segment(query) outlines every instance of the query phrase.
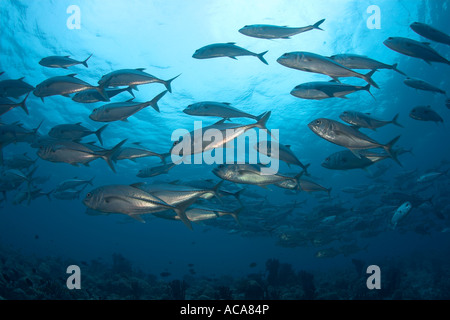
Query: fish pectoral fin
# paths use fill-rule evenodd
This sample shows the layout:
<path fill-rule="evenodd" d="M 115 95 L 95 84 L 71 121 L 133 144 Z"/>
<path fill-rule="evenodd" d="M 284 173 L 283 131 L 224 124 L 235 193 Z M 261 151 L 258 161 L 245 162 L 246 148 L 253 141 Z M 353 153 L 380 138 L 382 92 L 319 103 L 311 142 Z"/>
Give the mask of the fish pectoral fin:
<path fill-rule="evenodd" d="M 351 149 L 349 148 L 350 151 L 359 159 L 361 159 L 361 156 L 358 151 L 360 150 L 355 149 Z"/>
<path fill-rule="evenodd" d="M 128 216 L 142 223 L 146 223 L 146 221 L 140 216 L 142 215 L 136 214 L 129 214 Z"/>

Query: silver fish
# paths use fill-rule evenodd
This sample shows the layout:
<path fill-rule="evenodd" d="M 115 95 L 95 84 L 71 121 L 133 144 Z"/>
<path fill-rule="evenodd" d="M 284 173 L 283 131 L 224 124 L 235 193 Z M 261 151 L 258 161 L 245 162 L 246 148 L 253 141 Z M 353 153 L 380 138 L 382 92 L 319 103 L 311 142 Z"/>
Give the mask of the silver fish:
<path fill-rule="evenodd" d="M 267 61 L 263 57 L 268 51 L 263 52 L 259 54 L 254 53 L 243 48 L 235 45 L 235 42 L 229 42 L 227 43 L 217 43 L 205 46 L 201 48 L 196 50 L 192 57 L 198 59 L 207 59 L 219 57 L 228 57 L 234 59 L 238 56 L 254 56 L 261 60 L 264 64 L 268 65 Z"/>
<path fill-rule="evenodd" d="M 89 180 L 84 180 L 75 178 L 66 180 L 58 184 L 55 190 L 59 192 L 64 191 L 70 189 L 74 189 L 75 191 L 78 187 L 82 186 L 85 187 L 88 185 L 93 185 L 93 181 L 95 177 L 94 177 Z"/>
<path fill-rule="evenodd" d="M 284 66 L 299 70 L 327 75 L 339 82 L 338 79 L 342 77 L 355 77 L 360 78 L 376 88 L 379 88 L 377 84 L 373 81 L 371 77 L 376 70 L 373 70 L 367 74 L 360 74 L 340 64 L 329 58 L 309 52 L 289 52 L 291 53 L 286 53 L 277 59 L 277 62 Z"/>
<path fill-rule="evenodd" d="M 152 177 L 163 174 L 167 174 L 176 164 L 175 164 L 171 162 L 169 163 L 157 166 L 149 167 L 139 170 L 137 177 L 143 178 L 147 178 Z"/>
<path fill-rule="evenodd" d="M 134 186 L 124 185 L 108 185 L 106 186 L 99 187 L 87 193 L 83 201 L 86 206 L 94 210 L 110 213 L 121 213 L 140 220 L 139 215 L 149 213 L 156 209 L 157 210 L 161 208 L 170 209 L 175 208 L 162 200 Z"/>
<path fill-rule="evenodd" d="M 220 117 L 225 119 L 238 118 L 248 118 L 253 119 L 257 121 L 263 117 L 264 113 L 258 116 L 252 115 L 237 109 L 231 106 L 230 103 L 223 103 L 211 101 L 205 101 L 196 103 L 190 105 L 183 110 L 183 112 L 189 115 L 200 116 L 205 116 Z"/>
<path fill-rule="evenodd" d="M 445 33 L 434 28 L 426 24 L 418 22 L 415 22 L 410 25 L 411 29 L 417 33 L 418 34 L 430 40 L 445 44 L 450 45 L 450 36 Z"/>
<path fill-rule="evenodd" d="M 322 81 L 324 82 L 310 82 L 301 84 L 295 87 L 290 93 L 292 95 L 299 98 L 306 99 L 317 100 L 321 100 L 335 97 L 340 98 L 346 99 L 348 94 L 362 90 L 366 91 L 373 96 L 370 90 L 370 84 L 363 86 L 357 86 L 339 83 L 332 81 L 328 82 Z"/>
<path fill-rule="evenodd" d="M 359 150 L 360 157 L 355 156 L 350 150 L 344 150 L 332 154 L 325 159 L 322 163 L 322 167 L 333 170 L 343 170 L 360 169 L 364 169 L 370 166 L 379 161 L 389 158 L 389 155 L 385 153 L 381 154 L 364 150 Z"/>
<path fill-rule="evenodd" d="M 82 64 L 87 68 L 88 68 L 88 66 L 87 61 L 91 58 L 92 54 L 90 56 L 83 61 L 78 61 L 73 59 L 68 56 L 51 56 L 41 59 L 39 63 L 40 65 L 51 68 L 60 68 L 67 69 L 67 68 L 75 65 Z"/>
<path fill-rule="evenodd" d="M 34 90 L 36 88 L 23 81 L 24 77 L 21 77 L 20 79 L 14 80 L 9 79 L 0 81 L 0 96 L 7 97 L 12 97 L 17 99 L 18 98 Z"/>
<path fill-rule="evenodd" d="M 374 130 L 389 124 L 393 124 L 403 128 L 403 126 L 397 122 L 399 114 L 396 114 L 392 120 L 388 121 L 380 120 L 373 117 L 368 113 L 364 113 L 357 111 L 345 111 L 340 114 L 340 119 L 348 123 L 357 127 L 366 128 Z"/>
<path fill-rule="evenodd" d="M 127 121 L 128 118 L 141 110 L 149 106 L 153 107 L 156 111 L 160 112 L 157 102 L 168 92 L 164 91 L 151 100 L 146 102 L 132 102 L 133 98 L 125 102 L 112 103 L 104 105 L 102 107 L 94 109 L 89 117 L 92 120 L 100 122 Z"/>
<path fill-rule="evenodd" d="M 409 77 L 404 80 L 404 84 L 410 87 L 420 90 L 443 94 L 446 95 L 446 92 L 443 90 L 434 86 L 427 82 L 423 80 L 415 78 L 409 78 Z"/>
<path fill-rule="evenodd" d="M 128 147 L 123 147 L 114 155 L 113 160 L 115 162 L 119 160 L 124 160 L 126 159 L 134 161 L 135 159 L 139 158 L 155 156 L 160 158 L 163 163 L 165 162 L 166 154 L 161 154 L 148 150 L 142 148 Z"/>
<path fill-rule="evenodd" d="M 57 139 L 68 140 L 76 141 L 81 139 L 92 134 L 96 135 L 101 145 L 103 145 L 103 141 L 101 135 L 108 125 L 108 123 L 95 131 L 88 129 L 81 125 L 81 122 L 74 124 L 63 124 L 55 126 L 49 131 L 48 135 L 53 138 Z"/>
<path fill-rule="evenodd" d="M 101 158 L 105 160 L 112 170 L 112 171 L 116 173 L 112 160 L 114 153 L 117 152 L 126 141 L 125 139 L 111 149 L 93 150 L 92 146 L 71 141 L 61 140 L 56 141 L 40 147 L 37 153 L 40 158 L 52 162 L 61 162 L 70 164 L 76 166 L 80 164 L 88 165 L 92 161 L 96 159 Z"/>
<path fill-rule="evenodd" d="M 0 95 L 0 116 L 17 107 L 18 107 L 22 108 L 27 115 L 29 115 L 29 112 L 27 107 L 25 103 L 29 95 L 29 92 L 26 97 L 20 102 L 16 102 L 12 101 L 6 97 L 1 97 Z"/>
<path fill-rule="evenodd" d="M 68 96 L 71 94 L 93 89 L 97 90 L 100 95 L 107 101 L 110 101 L 104 90 L 104 87 L 102 86 L 95 87 L 75 77 L 77 74 L 70 74 L 65 76 L 58 76 L 50 78 L 38 84 L 33 92 L 35 96 L 40 97 L 44 102 L 44 98 L 49 96 L 58 95 Z"/>
<path fill-rule="evenodd" d="M 306 174 L 307 172 L 307 168 L 311 165 L 309 164 L 304 165 L 296 156 L 291 149 L 291 145 L 286 145 L 280 144 L 275 141 L 261 141 L 254 145 L 254 149 L 268 156 L 274 156 L 271 151 L 272 149 L 272 145 L 277 148 L 278 152 L 278 159 L 283 161 L 289 165 L 291 164 L 299 166 L 303 169 Z"/>
<path fill-rule="evenodd" d="M 330 188 L 328 188 L 324 187 L 317 183 L 308 179 L 304 179 L 300 178 L 298 181 L 299 185 L 300 185 L 300 189 L 306 192 L 318 192 L 323 191 L 328 193 L 328 195 L 329 197 L 332 190 L 331 186 Z"/>
<path fill-rule="evenodd" d="M 415 40 L 402 37 L 390 37 L 383 42 L 387 47 L 395 51 L 405 55 L 421 59 L 430 64 L 433 62 L 448 64 L 450 63 L 447 59 L 440 55 L 437 51 L 430 47 L 430 44 L 427 42 L 420 42 Z"/>
<path fill-rule="evenodd" d="M 79 199 L 80 197 L 81 192 L 83 192 L 84 188 L 83 189 L 77 190 L 70 189 L 58 191 L 56 191 L 53 193 L 53 197 L 60 200 L 72 200 Z"/>
<path fill-rule="evenodd" d="M 99 85 L 103 85 L 105 87 L 109 87 L 130 86 L 137 91 L 137 85 L 152 83 L 161 83 L 166 87 L 167 91 L 172 92 L 171 82 L 176 79 L 179 75 L 171 79 L 167 80 L 163 80 L 145 72 L 144 73 L 145 68 L 139 68 L 135 69 L 122 69 L 114 71 L 103 76 L 98 82 Z"/>
<path fill-rule="evenodd" d="M 261 24 L 251 25 L 247 25 L 240 29 L 239 32 L 245 35 L 252 37 L 264 39 L 290 39 L 290 37 L 295 35 L 315 29 L 324 31 L 319 27 L 326 19 L 322 19 L 314 24 L 304 27 L 293 27 L 270 25 Z"/>
<path fill-rule="evenodd" d="M 385 145 L 381 144 L 364 134 L 354 127 L 346 125 L 337 121 L 331 120 L 332 119 L 319 118 L 309 123 L 308 126 L 312 131 L 324 139 L 335 144 L 346 147 L 358 157 L 360 157 L 358 150 L 361 150 L 377 148 L 383 148 L 396 162 L 400 164 L 397 158 L 397 154 L 393 153 L 392 150 L 393 145 L 397 142 L 400 136 L 397 137 Z"/>
<path fill-rule="evenodd" d="M 72 100 L 81 103 L 92 103 L 99 102 L 104 101 L 102 102 L 108 101 L 103 96 L 99 94 L 97 90 L 86 90 L 75 94 Z M 105 92 L 109 99 L 125 91 L 129 92 L 130 94 L 133 98 L 135 97 L 131 87 L 126 87 L 128 88 L 114 89 L 105 89 Z"/>
<path fill-rule="evenodd" d="M 405 73 L 397 69 L 398 64 L 396 63 L 392 65 L 386 64 L 376 60 L 363 55 L 351 54 L 338 54 L 336 55 L 330 56 L 331 59 L 346 67 L 350 69 L 364 69 L 371 70 L 386 69 L 390 69 L 395 71 L 403 75 L 407 75 Z"/>
<path fill-rule="evenodd" d="M 169 153 L 173 155 L 181 156 L 175 152 L 183 152 L 183 157 L 192 155 L 196 153 L 200 153 L 217 148 L 221 148 L 228 142 L 233 140 L 247 131 L 251 129 L 256 128 L 267 130 L 266 124 L 271 114 L 271 110 L 262 116 L 256 123 L 248 124 L 224 123 L 224 119 L 212 125 L 192 131 L 179 139 L 178 141 L 175 141 Z M 206 131 L 210 129 L 215 129 L 221 131 L 221 138 L 215 139 L 211 142 L 206 139 L 203 139 L 203 134 L 197 134 L 200 132 Z M 183 148 L 179 151 L 173 149 L 178 149 L 180 143 Z M 230 134 L 228 131 L 234 131 Z M 195 147 L 197 146 L 201 146 L 201 148 Z"/>
<path fill-rule="evenodd" d="M 245 184 L 249 184 L 261 186 L 265 186 L 271 184 L 275 184 L 284 181 L 284 180 L 295 179 L 294 177 L 285 176 L 278 174 L 262 174 L 261 169 L 258 165 L 246 164 L 222 164 L 212 170 L 215 175 L 222 179 L 237 183 Z"/>
<path fill-rule="evenodd" d="M 416 120 L 425 121 L 432 121 L 436 123 L 443 122 L 444 122 L 443 118 L 435 111 L 430 107 L 432 106 L 418 106 L 414 108 L 413 108 L 410 113 L 410 117 Z"/>

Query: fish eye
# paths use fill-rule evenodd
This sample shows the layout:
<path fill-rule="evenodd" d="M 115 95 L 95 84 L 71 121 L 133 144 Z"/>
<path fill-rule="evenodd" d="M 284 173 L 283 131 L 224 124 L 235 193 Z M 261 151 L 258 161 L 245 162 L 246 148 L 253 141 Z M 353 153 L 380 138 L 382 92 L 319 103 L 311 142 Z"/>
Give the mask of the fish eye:
<path fill-rule="evenodd" d="M 92 195 L 90 192 L 86 194 L 86 198 L 90 198 Z"/>
<path fill-rule="evenodd" d="M 328 157 L 324 160 L 326 161 L 330 161 L 330 157 Z"/>
<path fill-rule="evenodd" d="M 319 125 L 323 122 L 321 120 L 317 120 L 314 122 L 318 125 Z"/>

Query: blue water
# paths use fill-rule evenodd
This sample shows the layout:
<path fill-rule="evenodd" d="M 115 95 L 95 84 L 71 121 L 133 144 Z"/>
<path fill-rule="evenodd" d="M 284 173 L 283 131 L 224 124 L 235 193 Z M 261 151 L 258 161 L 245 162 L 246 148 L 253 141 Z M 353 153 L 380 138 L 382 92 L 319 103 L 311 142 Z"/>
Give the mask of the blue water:
<path fill-rule="evenodd" d="M 148 107 L 129 118 L 129 122 L 113 121 L 103 133 L 104 147 L 112 147 L 125 138 L 155 152 L 168 152 L 172 144 L 171 133 L 180 127 L 192 131 L 195 119 L 208 126 L 219 119 L 194 117 L 181 112 L 189 104 L 207 100 L 231 103 L 235 107 L 255 115 L 271 110 L 268 129 L 280 129 L 280 143 L 292 146 L 292 150 L 303 163 L 311 163 L 309 170 L 314 180 L 331 189 L 331 199 L 320 200 L 315 193 L 286 194 L 285 190 L 272 186 L 267 190 L 252 186 L 246 188 L 267 197 L 268 218 L 294 202 L 308 201 L 292 212 L 287 222 L 273 221 L 273 233 L 255 232 L 239 226 L 226 216 L 210 223 L 194 224 L 192 231 L 179 222 L 153 218 L 143 224 L 122 215 L 92 216 L 86 214 L 82 200 L 88 191 L 106 184 L 129 184 L 142 181 L 218 179 L 211 171 L 214 165 L 175 166 L 168 175 L 145 179 L 135 177 L 139 169 L 160 162 L 157 158 L 118 161 L 115 175 L 102 160 L 95 160 L 87 167 L 37 160 L 36 176 L 51 176 L 41 187 L 49 192 L 61 181 L 75 177 L 89 179 L 95 176 L 93 187 L 88 186 L 77 201 L 39 198 L 26 205 L 12 205 L 15 189 L 7 192 L 8 200 L 0 204 L 0 245 L 26 257 L 62 257 L 75 264 L 97 258 L 111 265 L 111 256 L 117 252 L 131 262 L 134 268 L 157 275 L 164 271 L 171 273 L 166 280 L 181 279 L 188 273 L 188 264 L 194 264 L 197 277 L 244 277 L 250 273 L 266 273 L 266 260 L 273 258 L 292 265 L 295 270 L 330 272 L 352 269 L 352 258 L 382 267 L 390 259 L 407 260 L 416 255 L 445 258 L 440 263 L 448 269 L 450 223 L 449 176 L 441 177 L 423 191 L 414 182 L 425 172 L 447 170 L 450 161 L 449 134 L 450 111 L 445 106 L 445 96 L 412 89 L 403 84 L 404 76 L 391 70 L 379 70 L 373 77 L 381 89 L 371 89 L 375 99 L 363 91 L 349 95 L 349 99 L 303 100 L 288 94 L 296 85 L 311 81 L 329 81 L 327 76 L 286 68 L 275 61 L 285 52 L 308 51 L 327 56 L 342 53 L 354 53 L 368 56 L 388 64 L 398 63 L 398 68 L 411 77 L 421 78 L 445 90 L 450 91 L 449 65 L 431 64 L 389 50 L 382 42 L 390 36 L 400 36 L 428 42 L 409 28 L 410 23 L 421 21 L 450 34 L 449 2 L 437 0 L 421 1 L 299 1 L 201 1 L 15 1 L 0 2 L 0 71 L 5 71 L 0 80 L 21 78 L 34 86 L 50 77 L 75 73 L 81 79 L 95 85 L 102 75 L 118 69 L 141 68 L 164 80 L 180 75 L 172 84 L 173 91 L 159 102 L 160 114 Z M 342 239 L 319 247 L 301 243 L 288 247 L 280 244 L 281 229 L 301 215 L 312 215 L 319 205 L 343 206 L 357 217 L 386 205 L 377 197 L 394 185 L 398 174 L 416 169 L 417 173 L 395 189 L 424 198 L 434 196 L 432 205 L 414 209 L 397 230 L 387 227 L 395 209 L 385 215 L 386 229 L 367 239 L 335 223 L 333 233 L 342 233 Z M 322 117 L 338 120 L 343 110 L 359 110 L 387 120 L 399 113 L 399 121 L 405 128 L 388 125 L 375 131 L 365 130 L 366 134 L 383 144 L 400 134 L 399 146 L 414 151 L 400 156 L 403 168 L 388 158 L 379 163 L 390 167 L 380 183 L 373 180 L 363 170 L 333 171 L 320 166 L 327 156 L 344 148 L 321 139 L 306 126 L 310 121 Z M 89 119 L 91 111 L 105 103 L 81 104 L 62 96 L 47 97 L 44 102 L 31 93 L 27 101 L 29 116 L 18 107 L 1 116 L 1 122 L 7 124 L 20 121 L 25 128 L 34 128 L 43 120 L 39 133 L 44 135 L 57 124 L 82 122 L 89 129 L 97 129 L 102 125 Z M 251 38 L 237 32 L 245 25 L 262 24 L 305 26 L 324 18 L 323 31 L 313 30 L 286 39 L 270 40 Z M 266 66 L 255 57 L 221 58 L 199 60 L 191 57 L 199 47 L 218 42 L 231 42 L 257 53 L 268 50 Z M 88 69 L 79 64 L 66 70 L 46 68 L 38 64 L 42 58 L 53 55 L 69 55 L 76 60 L 83 60 L 92 53 Z M 368 248 L 352 254 L 319 259 L 315 257 L 317 250 L 345 245 L 344 237 L 356 240 L 359 247 Z M 410 110 L 417 105 L 430 105 L 445 119 L 443 124 L 417 121 L 409 117 Z M 165 88 L 160 84 L 147 84 L 134 91 L 137 102 L 150 100 Z M 3 147 L 4 158 L 26 152 L 33 160 L 37 151 L 24 142 Z M 361 198 L 342 192 L 343 188 L 357 185 L 376 186 L 373 194 Z M 80 8 L 81 29 L 69 29 L 67 8 L 74 3 Z M 369 29 L 367 8 L 375 3 L 380 8 L 381 29 Z M 450 46 L 432 42 L 431 46 L 449 60 Z M 113 98 L 113 102 L 129 100 L 129 94 L 125 92 Z M 242 220 L 258 213 L 256 207 L 248 210 Z M 346 83 L 365 84 L 361 79 L 347 78 Z M 317 233 L 327 233 L 316 220 Z M 281 165 L 281 169 L 291 173 L 298 170 Z M 423 226 L 428 233 L 420 233 L 417 226 Z M 442 219 L 433 214 L 434 210 L 442 213 Z M 95 135 L 82 141 L 96 141 Z M 235 200 L 229 196 L 226 205 Z M 60 268 L 64 278 L 65 265 Z M 368 169 L 374 172 L 377 164 Z M 417 298 L 427 298 L 417 293 Z"/>

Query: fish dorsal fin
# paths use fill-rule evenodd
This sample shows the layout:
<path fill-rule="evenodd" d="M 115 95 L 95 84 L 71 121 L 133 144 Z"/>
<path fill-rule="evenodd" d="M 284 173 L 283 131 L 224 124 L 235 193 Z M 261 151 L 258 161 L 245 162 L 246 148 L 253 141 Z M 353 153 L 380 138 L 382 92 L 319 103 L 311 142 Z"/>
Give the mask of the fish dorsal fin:
<path fill-rule="evenodd" d="M 291 145 L 285 145 L 285 147 L 288 147 L 286 148 L 291 149 Z"/>
<path fill-rule="evenodd" d="M 231 103 L 227 102 L 222 102 L 222 104 L 229 105 L 231 105 Z"/>
<path fill-rule="evenodd" d="M 130 99 L 125 102 L 130 102 L 134 100 L 134 97 Z"/>
<path fill-rule="evenodd" d="M 134 70 L 143 71 L 146 69 L 144 68 L 137 68 Z"/>
<path fill-rule="evenodd" d="M 75 125 L 81 125 L 82 123 L 83 122 L 79 122 L 75 123 Z"/>
<path fill-rule="evenodd" d="M 70 74 L 66 76 L 68 77 L 74 77 L 78 74 L 74 73 L 76 74 Z"/>
<path fill-rule="evenodd" d="M 65 55 L 67 56 L 62 56 L 66 58 L 70 58 L 70 55 Z"/>
<path fill-rule="evenodd" d="M 328 82 L 333 83 L 338 83 L 338 81 L 337 81 L 333 79 L 333 80 L 328 81 Z"/>
<path fill-rule="evenodd" d="M 227 42 L 227 44 L 233 45 L 237 44 L 234 42 Z"/>
<path fill-rule="evenodd" d="M 136 183 L 130 184 L 131 187 L 138 188 L 144 185 L 146 183 L 142 182 L 140 182 Z"/>
<path fill-rule="evenodd" d="M 23 80 L 25 77 L 20 77 L 22 78 L 17 79 L 17 81 Z"/>

